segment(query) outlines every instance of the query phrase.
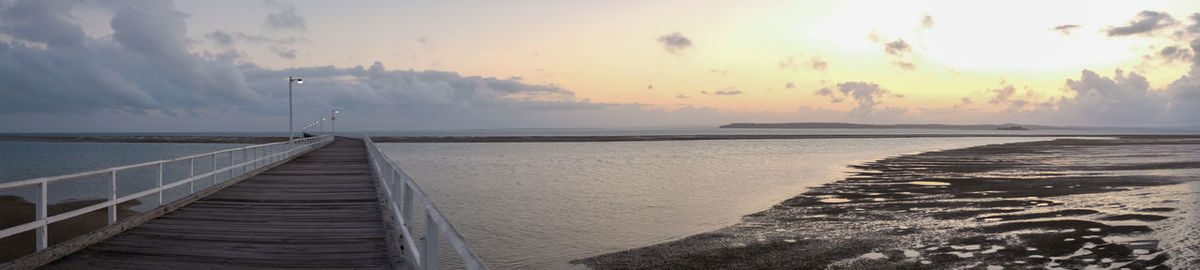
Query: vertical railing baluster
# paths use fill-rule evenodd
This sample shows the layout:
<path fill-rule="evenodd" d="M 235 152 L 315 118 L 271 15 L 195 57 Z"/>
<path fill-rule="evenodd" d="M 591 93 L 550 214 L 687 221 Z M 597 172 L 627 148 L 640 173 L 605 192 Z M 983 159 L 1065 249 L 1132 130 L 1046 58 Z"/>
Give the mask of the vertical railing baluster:
<path fill-rule="evenodd" d="M 422 252 L 422 262 L 424 269 L 433 270 L 438 269 L 438 246 L 439 230 L 435 221 L 427 210 L 426 217 L 426 232 L 425 241 Z"/>
<path fill-rule="evenodd" d="M 411 220 L 412 214 L 413 190 L 408 186 L 407 181 L 401 181 L 401 186 L 403 189 L 403 194 L 402 215 L 404 223 L 403 226 L 408 226 Z"/>
<path fill-rule="evenodd" d="M 163 188 L 162 190 L 163 184 L 163 162 L 159 162 L 158 165 L 157 185 L 158 195 L 158 206 L 162 206 L 163 204 Z"/>
<path fill-rule="evenodd" d="M 229 177 L 226 181 L 231 180 L 234 178 L 234 169 L 233 171 L 234 165 L 234 155 L 233 151 L 230 151 L 229 154 L 229 170 L 228 168 Z"/>
<path fill-rule="evenodd" d="M 44 182 L 39 183 L 40 191 L 40 196 L 36 206 L 36 220 L 43 221 L 47 218 L 48 192 L 48 182 L 42 181 Z M 43 224 L 36 229 L 36 250 L 39 251 L 46 249 L 48 245 L 48 224 Z"/>
<path fill-rule="evenodd" d="M 117 172 L 115 169 L 111 171 L 110 185 L 108 201 L 113 204 L 108 206 L 108 224 L 111 225 L 116 223 L 117 217 L 117 213 L 116 209 L 117 205 L 115 204 L 117 192 Z"/>
<path fill-rule="evenodd" d="M 211 156 L 212 166 L 212 170 L 210 171 L 212 175 L 210 183 L 210 187 L 215 185 L 217 177 L 216 171 L 217 167 L 217 153 L 213 153 Z"/>
<path fill-rule="evenodd" d="M 189 158 L 189 176 L 188 174 L 189 182 L 189 195 L 194 194 L 195 184 L 195 179 L 190 179 L 195 176 L 194 175 L 194 167 L 195 169 L 194 162 L 195 158 L 193 158 L 195 157 Z"/>

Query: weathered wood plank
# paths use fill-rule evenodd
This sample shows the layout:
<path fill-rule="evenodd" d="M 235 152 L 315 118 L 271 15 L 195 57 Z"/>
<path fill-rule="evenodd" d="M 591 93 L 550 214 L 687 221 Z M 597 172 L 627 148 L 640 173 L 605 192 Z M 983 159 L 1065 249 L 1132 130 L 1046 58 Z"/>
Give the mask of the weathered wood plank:
<path fill-rule="evenodd" d="M 220 191 L 179 209 L 45 266 L 50 269 L 96 268 L 145 269 L 180 268 L 221 269 L 268 269 L 287 268 L 368 269 L 391 268 L 385 231 L 376 188 L 364 145 L 358 140 L 339 138 L 332 144 Z"/>

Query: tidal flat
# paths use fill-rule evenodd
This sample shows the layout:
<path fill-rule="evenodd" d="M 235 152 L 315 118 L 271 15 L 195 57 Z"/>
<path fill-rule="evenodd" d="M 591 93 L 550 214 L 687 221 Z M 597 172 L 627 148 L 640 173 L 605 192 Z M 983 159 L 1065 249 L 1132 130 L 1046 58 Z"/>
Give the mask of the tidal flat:
<path fill-rule="evenodd" d="M 1200 180 L 1200 137 L 1178 136 L 1128 136 L 1108 139 L 1059 139 L 1048 141 L 988 145 L 892 157 L 853 166 L 845 179 L 816 187 L 761 212 L 748 215 L 735 225 L 669 242 L 576 260 L 571 262 L 601 269 L 769 268 L 774 269 L 1003 269 L 1018 268 L 1191 269 L 1200 266 L 1200 217 Z"/>

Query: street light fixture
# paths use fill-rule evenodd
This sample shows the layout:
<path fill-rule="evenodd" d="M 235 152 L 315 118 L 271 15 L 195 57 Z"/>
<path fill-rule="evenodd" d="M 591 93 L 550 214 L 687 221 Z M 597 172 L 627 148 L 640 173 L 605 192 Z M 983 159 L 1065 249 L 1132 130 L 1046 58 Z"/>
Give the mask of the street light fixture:
<path fill-rule="evenodd" d="M 293 82 L 296 84 L 303 84 L 302 78 L 295 78 L 290 75 L 288 79 L 289 89 L 289 133 L 289 142 L 294 141 L 293 122 L 293 104 L 292 106 L 293 101 L 292 94 Z"/>
<path fill-rule="evenodd" d="M 324 132 L 323 126 L 323 122 L 327 119 L 323 117 L 318 121 L 319 125 L 319 128 L 320 132 Z"/>
<path fill-rule="evenodd" d="M 336 114 L 340 113 L 340 111 L 335 109 L 331 111 L 330 121 L 331 119 L 331 134 L 335 136 L 336 136 Z"/>

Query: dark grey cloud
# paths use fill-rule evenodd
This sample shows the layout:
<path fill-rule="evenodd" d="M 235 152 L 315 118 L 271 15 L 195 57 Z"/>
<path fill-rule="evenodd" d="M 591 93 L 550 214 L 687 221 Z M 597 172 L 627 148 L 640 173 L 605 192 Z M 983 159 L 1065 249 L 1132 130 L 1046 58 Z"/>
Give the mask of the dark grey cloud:
<path fill-rule="evenodd" d="M 1064 35 L 1070 35 L 1076 30 L 1083 26 L 1080 25 L 1068 24 L 1066 25 L 1060 25 L 1052 28 L 1051 30 L 1059 32 L 1063 34 Z"/>
<path fill-rule="evenodd" d="M 688 48 L 692 46 L 692 41 L 688 38 L 684 36 L 679 32 L 675 32 L 665 35 L 659 36 L 656 40 L 663 45 L 664 49 L 672 53 L 677 53 L 677 52 Z"/>
<path fill-rule="evenodd" d="M 526 84 L 515 78 L 503 79 L 459 75 L 453 72 L 398 70 L 387 70 L 380 62 L 369 67 L 337 68 L 329 66 L 282 69 L 266 69 L 250 63 L 236 64 L 231 61 L 241 57 L 241 52 L 231 49 L 216 54 L 192 52 L 182 14 L 168 1 L 143 1 L 107 6 L 113 10 L 111 38 L 85 38 L 73 46 L 37 46 L 22 42 L 31 40 L 0 41 L 0 97 L 0 114 L 54 114 L 77 115 L 104 113 L 145 115 L 161 113 L 165 117 L 182 117 L 208 112 L 271 116 L 286 114 L 286 78 L 293 75 L 305 78 L 306 83 L 296 89 L 296 106 L 304 108 L 327 108 L 331 106 L 362 112 L 376 112 L 381 114 L 438 115 L 462 121 L 488 115 L 518 115 L 523 112 L 587 110 L 603 110 L 613 105 L 576 99 L 574 93 L 555 86 Z M 26 23 L 6 16 L 0 27 L 8 28 Z M 0 12 L 11 12 L 12 5 Z M 50 27 L 68 24 L 44 24 Z"/>
<path fill-rule="evenodd" d="M 41 43 L 54 47 L 67 46 L 79 46 L 85 38 L 85 34 L 78 24 L 72 21 L 70 12 L 79 1 L 73 0 L 48 0 L 42 1 L 20 0 L 5 8 L 0 14 L 0 31 L 17 39 Z"/>
<path fill-rule="evenodd" d="M 1176 22 L 1168 13 L 1146 10 L 1140 12 L 1135 20 L 1130 21 L 1127 25 L 1110 28 L 1106 34 L 1111 37 L 1120 36 L 1124 36 L 1147 33 L 1151 33 L 1157 30 L 1176 24 Z"/>
<path fill-rule="evenodd" d="M 270 5 L 273 12 L 268 14 L 265 20 L 265 24 L 268 28 L 278 30 L 298 30 L 302 31 L 307 29 L 306 21 L 303 17 L 299 15 L 295 6 L 290 3 L 275 3 Z"/>
<path fill-rule="evenodd" d="M 221 31 L 215 31 L 204 35 L 207 38 L 215 42 L 219 45 L 224 46 L 233 46 L 235 42 L 234 36 L 228 33 Z"/>
<path fill-rule="evenodd" d="M 902 39 L 897 39 L 897 40 L 884 44 L 885 48 L 885 52 L 890 55 L 897 56 L 903 56 L 904 54 L 912 51 L 911 46 L 907 42 Z"/>
<path fill-rule="evenodd" d="M 1187 62 L 1191 61 L 1193 56 L 1193 52 L 1189 48 L 1180 46 L 1176 46 L 1172 45 L 1164 48 L 1159 52 L 1159 56 L 1168 61 L 1174 61 Z"/>

